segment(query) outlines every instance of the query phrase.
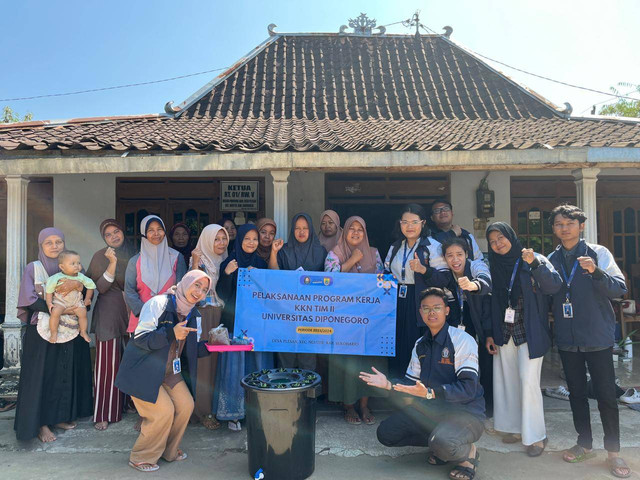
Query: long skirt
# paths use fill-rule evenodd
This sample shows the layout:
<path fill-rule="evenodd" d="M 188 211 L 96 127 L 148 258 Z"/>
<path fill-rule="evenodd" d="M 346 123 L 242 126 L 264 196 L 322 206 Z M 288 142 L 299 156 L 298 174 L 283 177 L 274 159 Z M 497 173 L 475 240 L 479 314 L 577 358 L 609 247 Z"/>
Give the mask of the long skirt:
<path fill-rule="evenodd" d="M 213 398 L 212 411 L 218 420 L 224 421 L 239 420 L 245 418 L 245 392 L 241 385 L 241 381 L 244 376 L 257 370 L 274 368 L 274 354 L 270 352 L 224 352 L 218 361 Z"/>
<path fill-rule="evenodd" d="M 209 356 L 198 358 L 197 371 L 196 393 L 194 415 L 200 419 L 212 413 L 212 404 L 214 387 L 216 376 L 216 369 L 218 361 L 218 352 L 212 352 Z M 208 340 L 209 335 L 208 332 L 219 325 L 222 311 L 222 307 L 207 306 L 199 309 L 201 316 L 201 325 L 202 331 L 201 340 Z"/>
<path fill-rule="evenodd" d="M 121 336 L 107 341 L 96 341 L 96 359 L 94 375 L 94 395 L 95 401 L 93 419 L 94 422 L 119 422 L 122 418 L 125 400 L 125 394 L 118 389 L 114 384 L 116 376 L 118 372 L 123 351 L 123 340 Z"/>
<path fill-rule="evenodd" d="M 543 440 L 546 436 L 546 432 L 542 393 L 540 387 L 540 380 L 543 357 L 530 359 L 527 342 L 516 347 L 512 337 L 508 343 L 498 348 L 498 354 L 493 357 L 494 422 L 494 427 L 497 431 L 517 434 L 521 434 L 523 445 L 528 446 Z"/>
<path fill-rule="evenodd" d="M 354 404 L 363 397 L 381 397 L 387 395 L 387 391 L 374 387 L 369 386 L 359 378 L 360 371 L 372 372 L 372 366 L 383 373 L 387 374 L 387 361 L 386 357 L 348 355 L 330 355 L 328 362 L 328 395 L 329 401 L 336 402 L 340 402 L 349 405 Z"/>
<path fill-rule="evenodd" d="M 407 285 L 407 294 L 405 298 L 397 297 L 396 332 L 396 342 L 395 357 L 389 358 L 389 371 L 390 377 L 396 379 L 404 377 L 416 342 L 424 333 L 426 327 L 420 327 L 419 325 L 422 321 L 417 314 L 416 293 L 415 285 Z"/>
<path fill-rule="evenodd" d="M 29 440 L 37 436 L 41 426 L 74 421 L 79 418 L 91 416 L 93 411 L 91 367 L 89 344 L 79 336 L 70 342 L 59 344 L 52 344 L 46 341 L 38 334 L 36 325 L 28 325 L 24 338 L 18 398 L 14 428 L 18 440 Z"/>

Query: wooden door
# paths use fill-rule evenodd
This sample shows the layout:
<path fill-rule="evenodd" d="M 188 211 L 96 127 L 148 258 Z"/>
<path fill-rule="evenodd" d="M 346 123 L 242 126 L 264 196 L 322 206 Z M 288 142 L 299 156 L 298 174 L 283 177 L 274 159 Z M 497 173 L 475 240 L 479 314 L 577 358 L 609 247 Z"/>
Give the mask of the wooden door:
<path fill-rule="evenodd" d="M 117 215 L 118 220 L 124 228 L 126 241 L 137 250 L 139 250 L 140 244 L 140 222 L 148 215 L 157 215 L 166 222 L 166 202 L 162 201 L 145 200 L 141 201 L 123 201 L 118 204 Z M 170 225 L 165 228 L 170 228 Z"/>

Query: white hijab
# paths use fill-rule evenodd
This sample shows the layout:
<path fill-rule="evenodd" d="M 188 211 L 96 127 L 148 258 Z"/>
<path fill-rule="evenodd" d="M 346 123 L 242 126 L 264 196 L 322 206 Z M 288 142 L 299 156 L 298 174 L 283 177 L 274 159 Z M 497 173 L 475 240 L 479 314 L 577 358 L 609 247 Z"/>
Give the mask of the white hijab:
<path fill-rule="evenodd" d="M 229 239 L 227 231 L 221 226 L 217 224 L 210 224 L 203 229 L 198 239 L 197 244 L 192 253 L 197 255 L 204 266 L 211 279 L 210 290 L 215 291 L 219 275 L 220 264 L 229 256 L 226 248 L 222 255 L 217 255 L 214 251 L 214 245 L 215 239 L 219 231 L 224 231 L 228 241 Z M 190 267 L 192 267 L 192 260 L 190 260 Z"/>
<path fill-rule="evenodd" d="M 163 221 L 157 215 L 148 215 L 141 221 L 140 230 L 142 237 L 141 241 L 140 260 L 141 278 L 144 284 L 148 286 L 151 290 L 153 295 L 157 295 L 166 284 L 174 273 L 174 266 L 178 257 L 179 252 L 169 247 L 166 236 L 166 229 Z M 160 223 L 165 231 L 165 237 L 159 245 L 153 245 L 146 237 L 147 227 L 152 221 L 156 221 Z"/>

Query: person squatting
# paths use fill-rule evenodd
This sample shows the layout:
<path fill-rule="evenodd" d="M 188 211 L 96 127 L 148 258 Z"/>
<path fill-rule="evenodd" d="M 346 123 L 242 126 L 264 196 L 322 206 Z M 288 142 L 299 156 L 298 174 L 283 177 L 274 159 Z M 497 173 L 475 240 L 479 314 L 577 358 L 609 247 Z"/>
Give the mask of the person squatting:
<path fill-rule="evenodd" d="M 395 240 L 384 257 L 370 244 L 365 220 L 355 215 L 342 222 L 335 210 L 320 214 L 318 235 L 308 213 L 294 215 L 287 243 L 278 237 L 278 224 L 268 218 L 237 226 L 227 218 L 203 228 L 197 239 L 189 226 L 181 222 L 168 230 L 162 218 L 151 214 L 141 221 L 139 251 L 127 244 L 122 226 L 113 218 L 102 221 L 99 232 L 106 245 L 95 253 L 85 273 L 78 254 L 67 249 L 64 233 L 52 227 L 40 231 L 38 259 L 25 267 L 19 291 L 18 316 L 26 327 L 14 430 L 18 440 L 56 441 L 56 429 L 74 429 L 78 418 L 91 416 L 98 432 L 121 420 L 124 412 L 139 415 L 135 428 L 141 432 L 129 456 L 129 466 L 144 473 L 159 470 L 158 460 L 184 461 L 188 454 L 179 447 L 190 420 L 214 431 L 225 421 L 231 431 L 241 431 L 245 414 L 244 391 L 239 382 L 246 373 L 277 366 L 317 370 L 325 380 L 326 399 L 341 405 L 345 422 L 352 426 L 378 423 L 368 401 L 372 397 L 385 397 L 393 412 L 377 426 L 377 438 L 385 447 L 412 446 L 428 447 L 427 464 L 454 464 L 449 476 L 454 480 L 473 480 L 481 458 L 476 443 L 484 432 L 501 434 L 504 443 L 522 443 L 528 456 L 539 457 L 548 445 L 540 383 L 543 358 L 555 340 L 566 377 L 577 442 L 562 454 L 564 462 L 578 463 L 594 456 L 587 390 L 587 366 L 599 409 L 609 470 L 615 477 L 628 478 L 632 472 L 620 455 L 620 431 L 612 353 L 615 336 L 615 315 L 610 301 L 627 293 L 624 277 L 608 248 L 581 240 L 587 217 L 577 206 L 561 205 L 552 210 L 549 223 L 560 244 L 548 258 L 523 246 L 511 225 L 497 221 L 487 227 L 488 265 L 473 235 L 453 222 L 453 206 L 446 198 L 433 202 L 429 212 L 416 203 L 403 207 L 394 226 Z M 233 332 L 239 268 L 351 273 L 393 274 L 397 280 L 396 341 L 394 357 L 275 352 L 210 353 L 205 347 L 206 332 L 223 324 Z M 96 357 L 93 379 L 87 320 L 95 290 L 90 334 L 95 333 Z M 336 318 L 340 323 L 366 323 L 367 318 Z M 549 301 L 554 321 L 553 333 L 549 323 Z M 326 302 L 341 302 L 340 295 Z"/>

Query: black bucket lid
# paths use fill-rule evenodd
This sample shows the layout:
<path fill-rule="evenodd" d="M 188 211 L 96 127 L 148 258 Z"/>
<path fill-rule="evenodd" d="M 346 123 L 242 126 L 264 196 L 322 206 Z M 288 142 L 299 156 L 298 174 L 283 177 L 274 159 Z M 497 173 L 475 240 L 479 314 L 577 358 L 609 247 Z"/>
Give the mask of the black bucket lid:
<path fill-rule="evenodd" d="M 242 380 L 243 387 L 248 389 L 273 392 L 287 392 L 304 390 L 315 387 L 321 382 L 321 376 L 312 371 L 296 368 L 278 368 L 274 369 L 265 369 L 246 375 Z"/>

